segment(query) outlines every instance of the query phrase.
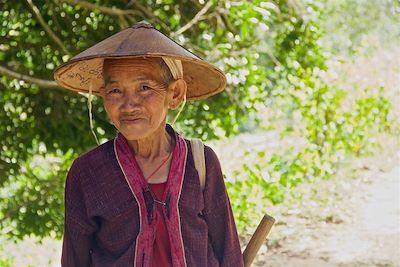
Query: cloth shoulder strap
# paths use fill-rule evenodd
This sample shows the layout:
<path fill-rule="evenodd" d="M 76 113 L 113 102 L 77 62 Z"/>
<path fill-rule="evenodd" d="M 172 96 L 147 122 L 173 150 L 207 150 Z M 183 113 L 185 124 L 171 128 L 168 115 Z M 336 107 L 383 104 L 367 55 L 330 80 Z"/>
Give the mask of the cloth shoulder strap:
<path fill-rule="evenodd" d="M 197 139 L 191 139 L 190 141 L 192 150 L 193 160 L 194 158 L 195 167 L 198 173 L 201 187 L 203 191 L 205 187 L 206 171 L 205 160 L 204 149 L 204 145 L 201 140 Z"/>

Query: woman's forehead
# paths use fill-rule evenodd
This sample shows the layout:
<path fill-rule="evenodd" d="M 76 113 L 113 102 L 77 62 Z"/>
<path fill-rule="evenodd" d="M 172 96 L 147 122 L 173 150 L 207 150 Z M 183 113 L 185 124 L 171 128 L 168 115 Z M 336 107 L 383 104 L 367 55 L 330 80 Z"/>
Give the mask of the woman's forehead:
<path fill-rule="evenodd" d="M 106 83 L 110 78 L 114 79 L 120 77 L 128 76 L 132 78 L 136 78 L 140 79 L 151 78 L 158 80 L 163 78 L 162 72 L 162 68 L 159 60 L 152 58 L 147 58 L 129 59 L 123 58 L 125 59 L 105 59 L 103 65 L 103 70 L 104 76 Z"/>
<path fill-rule="evenodd" d="M 132 59 L 126 58 L 122 58 L 120 59 L 105 59 L 103 65 L 103 71 L 117 70 L 121 70 L 122 71 L 125 69 L 137 69 L 142 70 L 140 69 L 146 70 L 151 69 L 154 71 L 157 69 L 161 69 L 161 59 L 151 58 L 142 58 Z"/>

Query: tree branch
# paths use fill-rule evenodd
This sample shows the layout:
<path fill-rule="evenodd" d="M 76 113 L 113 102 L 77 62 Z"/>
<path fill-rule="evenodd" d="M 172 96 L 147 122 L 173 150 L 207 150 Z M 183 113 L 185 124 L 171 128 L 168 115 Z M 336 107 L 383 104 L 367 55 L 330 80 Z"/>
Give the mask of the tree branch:
<path fill-rule="evenodd" d="M 132 21 L 133 16 L 142 14 L 158 22 L 163 29 L 170 32 L 168 25 L 159 18 L 152 13 L 152 11 L 147 8 L 136 1 L 135 0 L 131 1 L 127 4 L 128 7 L 132 5 L 139 11 L 130 9 L 126 10 L 113 7 L 112 8 L 95 4 L 82 0 L 58 0 L 61 2 L 74 5 L 78 5 L 86 9 L 94 11 L 97 10 L 105 14 L 119 17 L 120 27 L 124 26 L 126 22 L 126 18 Z"/>
<path fill-rule="evenodd" d="M 130 9 L 129 10 L 121 9 L 114 7 L 109 7 L 91 3 L 83 0 L 59 0 L 62 2 L 73 5 L 78 5 L 85 9 L 91 10 L 93 11 L 97 10 L 105 14 L 118 17 L 119 26 L 122 29 L 126 28 L 130 26 L 128 23 L 127 19 L 131 21 L 134 20 L 134 15 L 139 16 L 140 12 L 148 16 L 153 18 L 155 20 L 159 20 L 159 22 L 164 28 L 166 25 L 145 8 L 137 3 L 131 2 L 136 6 L 139 11 L 134 10 Z M 131 3 L 127 4 L 130 5 Z"/>
<path fill-rule="evenodd" d="M 65 54 L 70 55 L 72 55 L 71 54 L 54 32 L 52 31 L 45 21 L 41 15 L 39 10 L 36 5 L 31 1 L 33 0 L 26 0 L 33 12 L 44 29 L 53 40 L 61 47 Z"/>
<path fill-rule="evenodd" d="M 95 4 L 86 1 L 80 0 L 59 0 L 62 2 L 74 5 L 78 5 L 85 9 L 91 10 L 93 11 L 97 10 L 105 14 L 118 17 L 120 26 L 121 28 L 125 28 L 129 26 L 125 16 L 130 19 L 132 16 L 139 15 L 140 13 L 134 10 L 127 10 L 121 9 L 114 7 L 108 7 Z"/>
<path fill-rule="evenodd" d="M 150 18 L 152 18 L 155 22 L 156 20 L 165 31 L 170 32 L 170 30 L 166 23 L 163 21 L 158 17 L 153 14 L 153 12 L 146 7 L 142 5 L 137 1 L 133 1 L 133 5 L 138 9 L 145 15 Z"/>
<path fill-rule="evenodd" d="M 0 158 L 0 186 L 1 188 L 6 181 L 7 181 L 8 177 L 6 176 L 7 172 L 11 169 L 16 169 L 19 165 L 15 163 L 11 163 L 4 160 Z"/>
<path fill-rule="evenodd" d="M 103 13 L 115 16 L 133 15 L 137 13 L 132 10 L 124 10 L 113 7 L 112 8 L 108 7 L 102 6 L 85 1 L 81 0 L 59 0 L 62 2 L 74 5 L 78 5 L 82 7 L 83 8 L 93 11 L 98 10 Z"/>
<path fill-rule="evenodd" d="M 227 15 L 223 13 L 219 13 L 219 17 L 220 17 L 222 21 L 225 26 L 230 32 L 234 33 L 236 32 L 234 28 L 231 24 L 228 18 L 227 19 Z"/>
<path fill-rule="evenodd" d="M 121 29 L 124 29 L 130 26 L 127 21 L 123 15 L 119 15 L 121 16 L 118 16 L 119 20 L 119 24 Z"/>
<path fill-rule="evenodd" d="M 192 20 L 182 27 L 177 31 L 173 33 L 171 33 L 171 37 L 175 37 L 177 35 L 181 34 L 200 21 L 202 17 L 209 9 L 212 6 L 213 2 L 214 1 L 208 1 L 206 5 L 194 16 Z"/>
<path fill-rule="evenodd" d="M 54 81 L 41 79 L 20 73 L 14 71 L 0 65 L 0 74 L 6 75 L 13 78 L 26 81 L 27 82 L 31 84 L 35 84 L 42 88 L 52 89 L 54 88 L 59 89 L 63 89 Z"/>
<path fill-rule="evenodd" d="M 237 105 L 237 107 L 244 113 L 242 114 L 246 114 L 246 110 L 243 105 L 240 101 L 236 94 L 233 93 L 231 87 L 228 85 L 226 88 L 225 92 L 227 93 L 228 97 L 231 101 L 232 103 Z"/>

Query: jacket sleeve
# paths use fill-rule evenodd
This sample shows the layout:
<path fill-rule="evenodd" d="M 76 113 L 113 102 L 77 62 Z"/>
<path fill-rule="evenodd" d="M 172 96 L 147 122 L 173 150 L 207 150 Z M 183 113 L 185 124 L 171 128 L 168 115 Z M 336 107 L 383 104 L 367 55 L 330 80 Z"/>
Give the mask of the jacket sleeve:
<path fill-rule="evenodd" d="M 213 150 L 209 147 L 205 146 L 206 173 L 206 182 L 204 192 L 204 201 L 205 205 L 204 212 L 205 219 L 208 225 L 209 233 L 209 238 L 212 244 L 214 252 L 222 267 L 243 266 L 243 259 L 242 255 L 237 231 L 230 203 L 225 186 L 223 176 L 218 158 Z"/>
<path fill-rule="evenodd" d="M 63 267 L 85 267 L 91 265 L 91 259 L 90 254 L 93 236 L 96 229 L 96 225 L 95 221 L 88 218 L 84 194 L 82 189 L 79 169 L 75 161 L 67 176 L 65 191 L 65 208 L 64 229 L 64 233 L 61 262 Z"/>

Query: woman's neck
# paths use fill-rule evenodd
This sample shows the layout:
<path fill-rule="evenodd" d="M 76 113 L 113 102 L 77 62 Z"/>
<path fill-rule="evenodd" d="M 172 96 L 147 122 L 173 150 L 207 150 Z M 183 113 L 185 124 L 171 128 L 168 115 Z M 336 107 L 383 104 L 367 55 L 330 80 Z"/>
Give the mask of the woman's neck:
<path fill-rule="evenodd" d="M 153 133 L 145 138 L 138 140 L 128 140 L 128 144 L 133 151 L 137 159 L 145 160 L 150 162 L 156 160 L 160 157 L 164 157 L 170 153 L 171 153 L 174 146 L 174 140 L 166 130 L 164 124 L 161 124 L 159 128 Z"/>

